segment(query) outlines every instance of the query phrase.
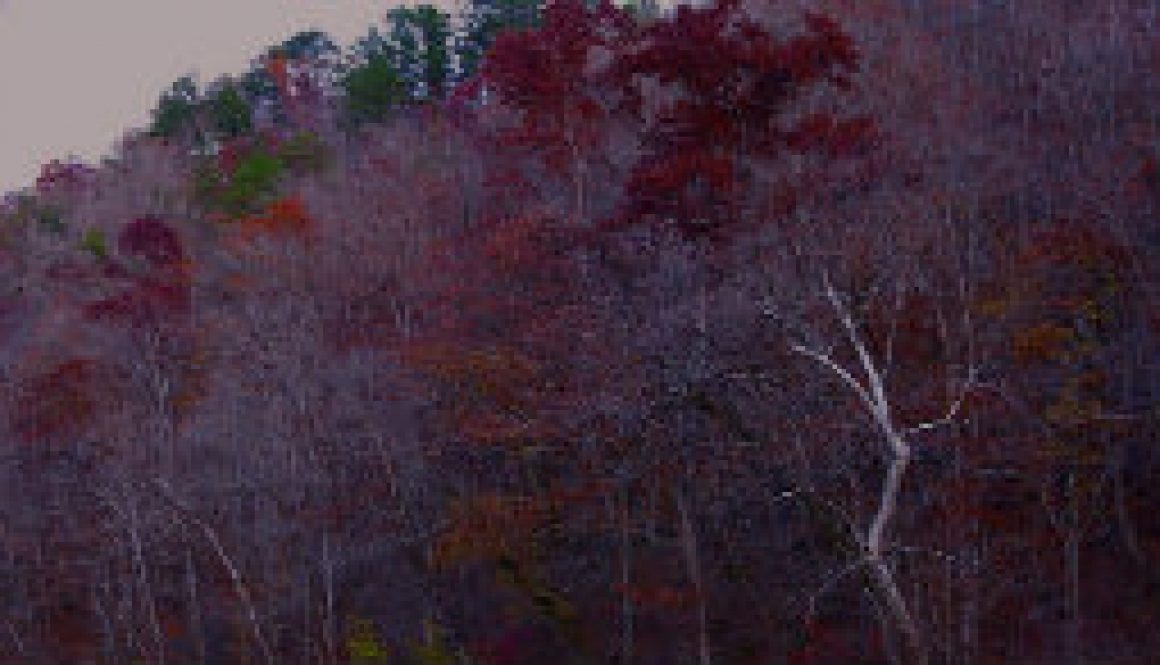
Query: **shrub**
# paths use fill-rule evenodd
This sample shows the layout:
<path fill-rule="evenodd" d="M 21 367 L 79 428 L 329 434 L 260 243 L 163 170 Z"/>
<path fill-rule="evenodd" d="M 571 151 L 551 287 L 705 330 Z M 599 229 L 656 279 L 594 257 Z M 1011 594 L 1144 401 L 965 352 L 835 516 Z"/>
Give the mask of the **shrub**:
<path fill-rule="evenodd" d="M 98 229 L 87 229 L 83 235 L 80 244 L 82 249 L 86 250 L 93 254 L 97 259 L 105 259 L 108 255 L 108 246 L 106 238 L 102 231 Z"/>
<path fill-rule="evenodd" d="M 213 160 L 205 160 L 196 167 L 193 186 L 195 199 L 210 212 L 221 212 L 233 218 L 259 212 L 269 203 L 275 194 L 280 180 L 285 170 L 285 163 L 281 158 L 263 150 L 256 150 L 241 158 L 230 174 Z"/>
<path fill-rule="evenodd" d="M 277 151 L 277 156 L 291 171 L 314 173 L 322 171 L 328 165 L 330 156 L 326 144 L 315 135 L 309 132 L 299 132 L 280 146 Z"/>

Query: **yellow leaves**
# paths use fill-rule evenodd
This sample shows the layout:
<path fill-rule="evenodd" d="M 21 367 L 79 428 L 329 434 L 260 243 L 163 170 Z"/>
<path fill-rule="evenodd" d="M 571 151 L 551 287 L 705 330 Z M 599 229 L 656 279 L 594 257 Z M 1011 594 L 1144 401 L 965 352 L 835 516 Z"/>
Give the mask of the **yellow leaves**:
<path fill-rule="evenodd" d="M 386 649 L 378 640 L 372 623 L 364 619 L 353 619 L 346 642 L 346 647 L 350 660 L 351 665 L 360 665 L 383 664 L 388 663 L 388 653 Z"/>
<path fill-rule="evenodd" d="M 479 350 L 467 349 L 451 343 L 427 342 L 413 345 L 406 350 L 411 364 L 444 383 L 456 396 L 447 413 L 455 426 L 476 441 L 493 443 L 522 441 L 533 435 L 526 414 L 534 411 L 533 401 L 538 398 L 536 389 L 542 378 L 534 361 L 518 350 L 509 348 Z"/>
<path fill-rule="evenodd" d="M 1096 370 L 1090 370 L 1071 377 L 1064 383 L 1056 401 L 1045 408 L 1044 416 L 1047 421 L 1059 426 L 1070 426 L 1081 425 L 1099 420 L 1105 411 L 1103 402 L 1089 396 L 1098 393 L 1104 385 L 1106 378 L 1103 372 Z"/>
<path fill-rule="evenodd" d="M 1087 298 L 1082 301 L 1079 306 L 1080 313 L 1087 322 L 1095 326 L 1098 326 L 1109 321 L 1113 317 L 1107 306 L 1091 298 Z"/>
<path fill-rule="evenodd" d="M 423 641 L 411 643 L 409 650 L 413 661 L 423 665 L 457 665 L 466 661 L 466 656 L 461 649 L 454 649 L 449 645 L 447 637 L 448 631 L 429 619 L 424 621 Z"/>
<path fill-rule="evenodd" d="M 1057 425 L 1072 425 L 1085 423 L 1098 418 L 1103 411 L 1102 403 L 1098 400 L 1081 400 L 1072 393 L 1068 392 L 1063 395 L 1059 401 L 1046 407 L 1044 414 L 1046 420 Z"/>
<path fill-rule="evenodd" d="M 431 561 L 438 569 L 475 561 L 497 560 L 530 541 L 528 536 L 546 515 L 546 506 L 543 501 L 526 497 L 487 494 L 467 500 L 456 501 L 450 508 L 449 526 L 436 541 Z"/>
<path fill-rule="evenodd" d="M 513 350 L 470 350 L 454 344 L 431 344 L 412 348 L 411 358 L 413 362 L 447 378 L 472 377 L 486 375 L 495 375 L 509 372 L 526 373 L 533 369 L 532 363 Z"/>
<path fill-rule="evenodd" d="M 992 298 L 978 302 L 976 306 L 977 313 L 986 317 L 997 318 L 1008 312 L 1012 304 L 1009 299 L 1001 298 Z"/>
<path fill-rule="evenodd" d="M 1059 359 L 1066 351 L 1066 347 L 1074 338 L 1074 333 L 1072 329 L 1049 322 L 1045 322 L 1032 327 L 1016 331 L 1013 336 L 1013 351 L 1017 360 L 1024 363 L 1049 361 Z"/>
<path fill-rule="evenodd" d="M 422 637 L 409 643 L 399 656 L 406 662 L 421 665 L 460 665 L 469 661 L 464 649 L 453 646 L 449 637 L 449 631 L 430 619 L 423 621 Z M 391 650 L 379 641 L 373 623 L 364 619 L 352 619 L 345 645 L 350 665 L 385 665 L 392 661 Z"/>
<path fill-rule="evenodd" d="M 256 278 L 252 275 L 240 271 L 236 271 L 225 276 L 222 280 L 223 285 L 230 291 L 238 292 L 248 290 L 256 286 L 257 282 Z"/>
<path fill-rule="evenodd" d="M 532 385 L 537 375 L 536 364 L 529 358 L 515 349 L 483 350 L 468 350 L 452 345 L 429 344 L 411 349 L 410 357 L 413 362 L 445 380 L 451 381 L 485 399 L 493 406 L 503 409 L 517 409 L 522 401 L 518 396 L 521 388 Z"/>

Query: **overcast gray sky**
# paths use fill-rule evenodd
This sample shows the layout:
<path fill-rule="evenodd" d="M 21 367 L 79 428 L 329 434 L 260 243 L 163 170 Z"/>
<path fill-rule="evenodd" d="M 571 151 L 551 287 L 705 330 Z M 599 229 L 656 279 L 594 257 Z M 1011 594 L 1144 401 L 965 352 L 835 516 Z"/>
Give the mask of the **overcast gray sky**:
<path fill-rule="evenodd" d="M 33 183 L 41 163 L 73 154 L 92 163 L 108 152 L 126 128 L 145 126 L 158 95 L 174 80 L 187 72 L 197 72 L 203 84 L 223 73 L 240 73 L 263 48 L 282 41 L 300 30 L 315 28 L 326 31 L 344 47 L 363 35 L 370 25 L 376 23 L 397 0 L 0 0 L 0 193 Z M 454 0 L 435 0 L 434 4 L 453 10 Z"/>

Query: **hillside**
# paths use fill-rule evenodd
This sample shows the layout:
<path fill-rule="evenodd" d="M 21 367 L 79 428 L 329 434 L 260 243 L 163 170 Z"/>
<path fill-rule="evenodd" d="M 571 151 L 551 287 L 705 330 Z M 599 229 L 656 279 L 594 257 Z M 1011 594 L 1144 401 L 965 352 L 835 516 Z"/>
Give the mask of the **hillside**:
<path fill-rule="evenodd" d="M 657 664 L 938 665 L 1147 663 L 1160 651 L 1159 314 L 1156 286 L 1160 255 L 1160 16 L 1151 0 L 972 2 L 953 0 L 729 0 L 666 11 L 564 0 L 476 0 L 457 21 L 430 7 L 398 8 L 350 49 L 307 31 L 259 55 L 249 73 L 201 84 L 187 77 L 161 95 L 150 127 L 128 131 L 116 154 L 98 165 L 52 162 L 37 183 L 0 206 L 0 664 Z"/>

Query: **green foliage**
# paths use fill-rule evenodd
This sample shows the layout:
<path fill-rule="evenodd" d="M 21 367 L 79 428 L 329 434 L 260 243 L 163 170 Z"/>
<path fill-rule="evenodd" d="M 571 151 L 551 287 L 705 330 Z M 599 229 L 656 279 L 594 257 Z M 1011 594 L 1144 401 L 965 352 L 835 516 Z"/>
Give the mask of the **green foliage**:
<path fill-rule="evenodd" d="M 355 123 L 384 121 L 392 108 L 406 103 L 426 101 L 442 97 L 451 74 L 450 17 L 432 5 L 423 4 L 415 7 L 395 7 L 386 16 L 390 29 L 386 38 L 375 28 L 354 47 L 355 55 L 364 62 L 348 72 L 344 81 L 350 118 Z"/>
<path fill-rule="evenodd" d="M 358 40 L 352 47 L 352 53 L 358 62 L 366 62 L 371 58 L 378 55 L 385 55 L 389 49 L 388 41 L 383 37 L 377 27 L 371 25 L 366 36 Z"/>
<path fill-rule="evenodd" d="M 241 76 L 238 82 L 238 86 L 255 111 L 253 115 L 256 119 L 258 109 L 264 105 L 272 120 L 277 123 L 284 121 L 286 114 L 277 85 L 273 78 L 261 63 L 255 63 L 251 68 Z"/>
<path fill-rule="evenodd" d="M 329 53 L 337 52 L 338 48 L 331 38 L 324 32 L 317 30 L 307 30 L 298 32 L 279 46 L 277 50 L 289 59 L 306 59 L 317 58 Z"/>
<path fill-rule="evenodd" d="M 37 222 L 42 229 L 51 233 L 59 235 L 64 233 L 67 229 L 67 223 L 61 210 L 52 206 L 38 206 L 33 213 Z"/>
<path fill-rule="evenodd" d="M 238 166 L 224 194 L 224 202 L 227 209 L 242 212 L 253 212 L 275 193 L 277 184 L 284 171 L 284 166 L 279 157 L 260 151 L 247 156 Z"/>
<path fill-rule="evenodd" d="M 448 15 L 439 12 L 437 18 L 427 19 L 425 14 L 421 14 L 424 26 L 430 26 L 428 36 L 429 47 L 425 53 L 425 70 L 429 91 L 434 95 L 441 95 L 444 91 L 451 72 L 451 52 L 448 47 L 452 37 Z M 434 10 L 429 6 L 422 6 L 420 12 L 430 9 L 433 14 Z"/>
<path fill-rule="evenodd" d="M 236 138 L 250 134 L 253 130 L 252 111 L 250 104 L 243 95 L 241 89 L 229 79 L 222 79 L 216 84 L 214 92 L 206 99 L 212 128 L 217 135 L 222 138 Z"/>
<path fill-rule="evenodd" d="M 252 101 L 260 99 L 274 99 L 278 94 L 277 85 L 267 71 L 259 63 L 241 75 L 237 85 L 247 98 Z"/>
<path fill-rule="evenodd" d="M 148 134 L 154 137 L 175 138 L 186 128 L 193 124 L 197 113 L 199 95 L 196 84 L 191 76 L 185 76 L 174 82 L 168 91 L 161 96 L 157 106 L 152 112 L 152 123 Z"/>
<path fill-rule="evenodd" d="M 412 97 L 416 99 L 437 99 L 443 95 L 450 72 L 450 54 L 447 46 L 451 35 L 448 15 L 428 4 L 421 4 L 409 10 L 408 15 L 399 17 L 417 33 L 421 44 L 417 54 L 418 71 L 412 82 Z"/>
<path fill-rule="evenodd" d="M 316 173 L 325 169 L 330 160 L 330 155 L 325 143 L 312 133 L 303 131 L 295 134 L 292 138 L 281 145 L 277 152 L 277 158 L 289 169 L 296 172 L 303 172 Z"/>
<path fill-rule="evenodd" d="M 407 97 L 405 83 L 396 68 L 385 55 L 378 54 L 369 58 L 366 63 L 351 70 L 344 78 L 342 85 L 346 93 L 345 97 L 349 121 L 356 125 L 368 122 L 380 122 L 386 119 L 390 111 L 405 102 Z"/>
<path fill-rule="evenodd" d="M 639 22 L 646 23 L 652 22 L 658 18 L 660 14 L 659 6 L 655 0 L 630 0 L 624 5 L 624 9 Z"/>
<path fill-rule="evenodd" d="M 93 254 L 96 258 L 103 259 L 107 257 L 108 253 L 108 247 L 107 240 L 103 232 L 98 229 L 87 229 L 83 235 L 80 243 L 82 248 Z"/>
<path fill-rule="evenodd" d="M 280 157 L 262 150 L 255 150 L 243 158 L 231 174 L 224 174 L 214 160 L 205 160 L 196 167 L 193 186 L 195 199 L 208 210 L 223 212 L 233 217 L 259 212 L 276 194 L 278 185 L 286 170 L 286 165 Z"/>
<path fill-rule="evenodd" d="M 408 7 L 400 6 L 389 11 L 386 17 L 391 27 L 386 48 L 386 53 L 407 87 L 409 97 L 414 97 L 414 92 L 421 74 L 420 67 L 420 35 L 414 22 L 414 10 Z"/>

